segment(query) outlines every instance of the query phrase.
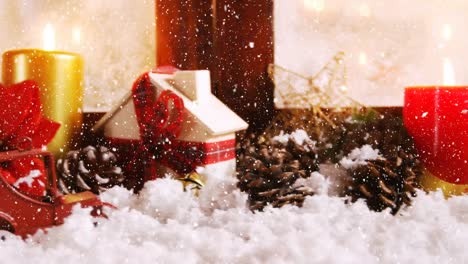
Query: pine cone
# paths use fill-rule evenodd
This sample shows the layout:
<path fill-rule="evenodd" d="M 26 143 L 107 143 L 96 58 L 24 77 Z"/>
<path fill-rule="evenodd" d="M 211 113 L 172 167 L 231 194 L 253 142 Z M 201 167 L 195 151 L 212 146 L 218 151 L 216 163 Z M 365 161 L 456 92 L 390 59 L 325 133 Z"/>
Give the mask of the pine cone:
<path fill-rule="evenodd" d="M 311 146 L 307 147 L 301 146 L 290 140 L 288 142 L 286 146 L 279 143 L 268 144 L 264 138 L 256 138 L 253 134 L 244 141 L 238 145 L 238 176 L 239 180 L 238 187 L 243 191 L 249 193 L 249 202 L 251 210 L 262 210 L 266 205 L 270 204 L 274 207 L 280 207 L 286 204 L 293 204 L 301 207 L 306 196 L 315 194 L 310 188 L 302 186 L 298 187 L 293 187 L 293 185 L 298 178 L 305 178 L 310 176 L 312 172 L 317 170 L 318 166 L 315 152 L 311 150 Z"/>
<path fill-rule="evenodd" d="M 107 148 L 102 146 L 96 148 L 92 146 L 89 146 L 79 151 L 72 151 L 68 152 L 65 159 L 58 159 L 57 164 L 58 184 L 62 192 L 67 194 L 88 191 L 98 194 L 102 191 L 120 184 L 125 179 L 121 169 L 117 164 L 117 158 L 115 154 Z"/>
<path fill-rule="evenodd" d="M 390 207 L 392 214 L 396 214 L 403 204 L 410 205 L 412 197 L 416 197 L 416 188 L 419 188 L 417 178 L 420 173 L 421 166 L 419 160 L 413 155 L 400 150 L 397 157 L 393 160 L 389 160 L 381 159 L 368 161 L 367 165 L 361 165 L 351 171 L 353 182 L 349 189 L 349 194 L 352 198 L 352 201 L 362 198 L 366 199 L 367 204 L 371 210 L 380 211 Z"/>
<path fill-rule="evenodd" d="M 333 120 L 337 126 L 333 129 L 323 129 L 324 135 L 314 140 L 318 142 L 317 147 L 323 162 L 329 161 L 336 163 L 353 150 L 364 145 L 371 145 L 374 149 L 379 149 L 381 154 L 386 158 L 396 158 L 400 149 L 410 153 L 415 153 L 412 139 L 411 139 L 403 125 L 401 114 L 389 111 L 377 114 L 374 112 L 367 112 L 363 115 L 352 115 L 349 113 L 335 113 Z"/>

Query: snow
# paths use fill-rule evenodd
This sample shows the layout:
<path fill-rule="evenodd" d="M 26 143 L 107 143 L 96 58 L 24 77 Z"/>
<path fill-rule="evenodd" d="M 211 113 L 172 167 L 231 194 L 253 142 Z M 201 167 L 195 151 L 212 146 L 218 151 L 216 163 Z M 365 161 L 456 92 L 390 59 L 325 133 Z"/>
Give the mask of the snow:
<path fill-rule="evenodd" d="M 313 172 L 311 176 L 312 177 L 304 178 L 300 178 L 295 181 L 293 185 L 293 187 L 297 187 L 304 186 L 309 187 L 315 190 L 316 194 L 328 194 L 330 187 L 330 180 L 325 176 L 318 172 Z"/>
<path fill-rule="evenodd" d="M 291 140 L 293 141 L 297 144 L 302 146 L 303 145 L 308 144 L 315 145 L 315 141 L 311 140 L 306 131 L 302 129 L 298 129 L 296 130 L 290 134 L 285 133 L 281 131 L 280 135 L 273 137 L 272 140 L 280 143 L 284 145 L 286 145 L 290 139 Z"/>
<path fill-rule="evenodd" d="M 276 136 L 272 138 L 274 142 L 275 141 L 278 142 L 284 145 L 286 145 L 289 140 L 290 136 L 291 135 L 286 133 L 286 135 L 282 130 L 280 134 L 281 135 Z"/>
<path fill-rule="evenodd" d="M 383 157 L 379 155 L 379 150 L 371 148 L 373 147 L 369 145 L 364 145 L 360 148 L 356 148 L 347 156 L 342 158 L 341 162 L 340 160 L 340 165 L 347 169 L 351 169 L 356 167 L 360 165 L 366 165 L 368 160 L 374 160 L 382 158 Z"/>
<path fill-rule="evenodd" d="M 393 216 L 387 212 L 379 213 L 369 211 L 364 203 L 345 204 L 342 198 L 327 196 L 326 191 L 326 178 L 315 173 L 313 177 L 318 177 L 315 186 L 322 189 L 322 194 L 307 198 L 303 208 L 287 206 L 280 209 L 268 208 L 263 213 L 253 213 L 245 207 L 246 196 L 234 188 L 233 178 L 208 183 L 197 198 L 183 191 L 179 182 L 169 179 L 163 179 L 147 183 L 139 196 L 117 186 L 103 194 L 102 198 L 117 205 L 119 209 L 109 213 L 109 220 L 101 219 L 97 227 L 94 226 L 88 210 L 77 208 L 62 226 L 50 228 L 47 234 L 41 232 L 24 241 L 19 238 L 7 236 L 6 241 L 0 241 L 0 254 L 4 262 L 19 263 L 171 263 L 183 261 L 187 263 L 345 263 L 467 263 L 468 253 L 464 248 L 468 238 L 468 196 L 445 199 L 441 193 L 419 194 L 412 207 L 402 210 L 399 215 Z"/>
<path fill-rule="evenodd" d="M 29 174 L 25 176 L 18 179 L 17 180 L 13 185 L 14 186 L 17 188 L 23 183 L 27 184 L 27 186 L 31 188 L 33 183 L 34 182 L 36 178 L 40 177 L 42 175 L 40 171 L 41 170 L 31 170 Z M 42 186 L 44 186 L 44 183 L 40 180 L 38 180 L 38 183 Z"/>

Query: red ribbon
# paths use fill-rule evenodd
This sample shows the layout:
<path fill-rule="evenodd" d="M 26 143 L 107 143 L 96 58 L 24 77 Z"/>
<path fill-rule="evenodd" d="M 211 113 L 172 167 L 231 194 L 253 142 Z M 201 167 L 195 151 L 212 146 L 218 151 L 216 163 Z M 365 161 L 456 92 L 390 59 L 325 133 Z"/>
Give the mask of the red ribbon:
<path fill-rule="evenodd" d="M 47 119 L 43 117 L 41 111 L 42 107 L 40 97 L 39 88 L 35 82 L 29 80 L 7 87 L 0 85 L 0 140 L 3 149 L 12 149 L 23 148 L 24 138 L 31 138 L 31 148 L 39 148 L 47 144 L 52 140 L 60 126 L 60 124 Z"/>
<path fill-rule="evenodd" d="M 144 162 L 145 169 L 144 173 L 146 181 L 157 177 L 156 168 L 156 161 L 167 167 L 171 168 L 178 173 L 187 173 L 195 170 L 196 166 L 202 164 L 202 159 L 203 153 L 201 149 L 195 148 L 186 148 L 183 141 L 176 140 L 180 134 L 185 114 L 185 110 L 183 100 L 174 93 L 168 90 L 163 91 L 155 101 L 155 88 L 152 84 L 148 74 L 144 74 L 135 82 L 132 91 L 133 100 L 138 124 L 140 129 L 141 143 L 139 147 L 140 153 L 137 154 L 139 159 Z M 130 162 L 134 164 L 137 162 Z"/>

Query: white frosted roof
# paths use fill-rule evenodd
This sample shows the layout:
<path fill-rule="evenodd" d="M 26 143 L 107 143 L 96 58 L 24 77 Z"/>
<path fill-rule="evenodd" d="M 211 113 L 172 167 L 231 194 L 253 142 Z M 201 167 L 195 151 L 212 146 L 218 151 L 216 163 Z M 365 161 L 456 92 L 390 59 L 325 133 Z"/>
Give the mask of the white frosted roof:
<path fill-rule="evenodd" d="M 235 132 L 247 129 L 248 124 L 228 107 L 212 94 L 210 96 L 204 97 L 203 101 L 192 101 L 175 87 L 171 78 L 174 75 L 166 74 L 150 73 L 150 78 L 153 84 L 154 85 L 161 89 L 170 90 L 183 99 L 186 110 L 199 120 L 200 124 L 202 124 L 211 135 L 216 136 Z M 98 130 L 112 118 L 126 103 L 130 102 L 131 97 L 131 93 L 128 93 L 124 98 L 93 127 L 93 130 Z M 209 83 L 205 85 L 211 85 Z"/>
<path fill-rule="evenodd" d="M 172 83 L 173 83 L 171 79 L 172 75 L 154 73 L 150 73 L 150 77 L 153 84 L 159 88 L 172 91 L 182 98 L 186 109 L 194 115 L 200 122 L 212 135 L 221 135 L 238 131 L 245 130 L 249 125 L 228 107 L 212 94 L 207 98 L 202 101 L 193 101 L 180 92 Z M 206 85 L 210 85 L 208 82 Z"/>

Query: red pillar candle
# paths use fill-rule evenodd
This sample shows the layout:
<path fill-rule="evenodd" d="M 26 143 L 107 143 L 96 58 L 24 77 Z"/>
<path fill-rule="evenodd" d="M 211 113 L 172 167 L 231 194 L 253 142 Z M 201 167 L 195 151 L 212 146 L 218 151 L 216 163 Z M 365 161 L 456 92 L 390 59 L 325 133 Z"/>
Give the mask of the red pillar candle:
<path fill-rule="evenodd" d="M 468 86 L 451 87 L 445 86 L 434 86 L 430 87 L 407 87 L 405 91 L 405 100 L 403 112 L 405 125 L 409 133 L 414 139 L 417 148 L 427 172 L 423 180 L 423 185 L 429 189 L 442 188 L 446 194 L 456 194 L 468 192 Z"/>

